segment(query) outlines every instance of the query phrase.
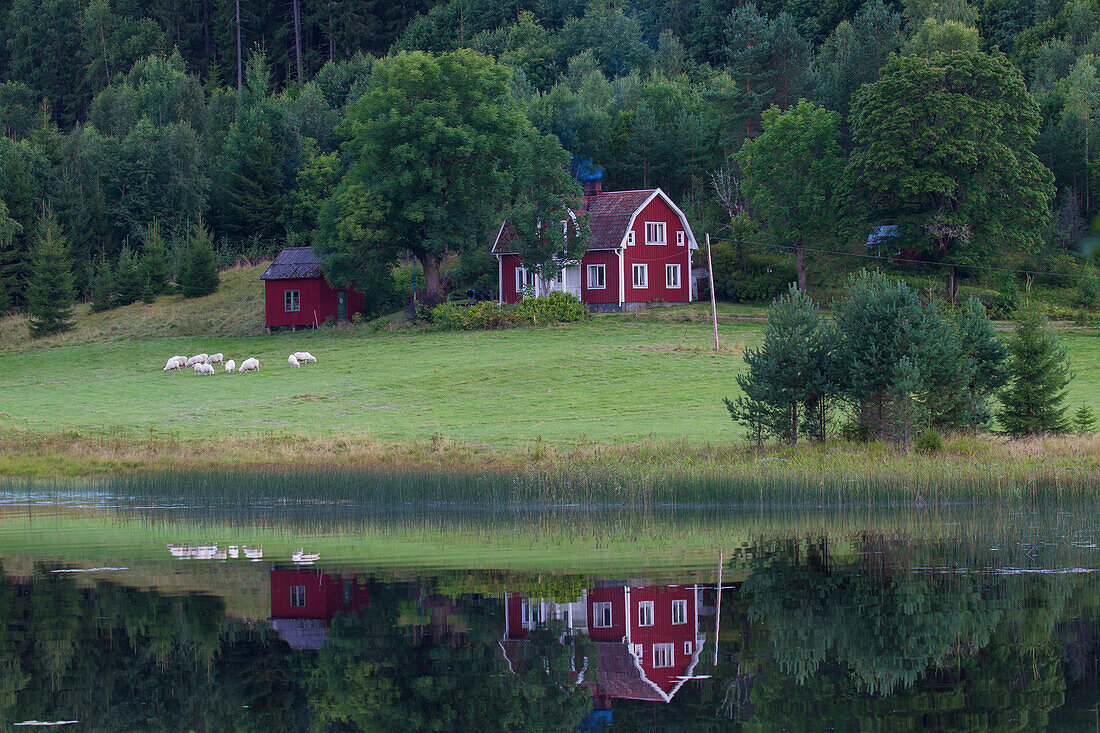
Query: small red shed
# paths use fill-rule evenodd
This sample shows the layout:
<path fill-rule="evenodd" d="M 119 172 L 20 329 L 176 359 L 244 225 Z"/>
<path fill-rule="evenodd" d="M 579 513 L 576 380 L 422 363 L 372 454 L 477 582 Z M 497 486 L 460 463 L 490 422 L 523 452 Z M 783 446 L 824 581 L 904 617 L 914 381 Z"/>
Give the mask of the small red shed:
<path fill-rule="evenodd" d="M 319 258 L 310 247 L 284 248 L 260 277 L 265 283 L 265 318 L 267 328 L 279 327 L 318 326 L 329 318 L 339 321 L 348 321 L 353 314 L 362 312 L 364 305 L 364 295 L 348 288 L 333 288 L 324 277 Z"/>

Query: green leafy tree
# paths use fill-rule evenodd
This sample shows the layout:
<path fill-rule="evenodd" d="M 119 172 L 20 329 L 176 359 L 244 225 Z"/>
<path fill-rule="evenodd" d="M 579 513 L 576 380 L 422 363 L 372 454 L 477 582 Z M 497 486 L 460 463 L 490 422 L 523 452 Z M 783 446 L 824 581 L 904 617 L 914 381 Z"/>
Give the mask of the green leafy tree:
<path fill-rule="evenodd" d="M 763 131 L 756 139 L 746 140 L 736 157 L 744 173 L 743 191 L 753 212 L 766 226 L 775 242 L 791 243 L 795 251 L 799 289 L 805 292 L 807 284 L 804 243 L 828 236 L 835 222 L 836 200 L 834 189 L 843 166 L 838 138 L 839 116 L 803 100 L 784 113 L 774 106 L 765 112 L 762 119 Z"/>
<path fill-rule="evenodd" d="M 199 219 L 191 227 L 188 237 L 186 248 L 180 268 L 179 281 L 184 297 L 193 298 L 207 295 L 216 291 L 220 281 L 210 234 L 203 220 Z"/>
<path fill-rule="evenodd" d="M 169 279 L 169 265 L 167 248 L 161 234 L 159 223 L 155 219 L 149 226 L 146 231 L 140 265 L 143 288 L 150 290 L 154 296 L 164 292 Z"/>
<path fill-rule="evenodd" d="M 949 264 L 947 291 L 952 301 L 957 291 L 957 266 L 984 262 L 998 247 L 1035 245 L 1049 216 L 1049 203 L 1053 196 L 1053 178 L 1031 151 L 1039 123 L 1039 112 L 1019 73 L 1001 53 L 958 52 L 927 59 L 915 56 L 891 58 L 878 81 L 861 88 L 852 106 L 851 125 L 855 146 L 844 174 L 853 210 L 868 213 L 870 221 L 895 220 L 900 226 L 902 239 L 923 253 Z"/>
<path fill-rule="evenodd" d="M 736 401 L 724 400 L 732 417 L 755 431 L 759 425 L 767 433 L 792 444 L 798 441 L 799 427 L 808 423 L 814 426 L 813 435 L 819 440 L 824 438 L 823 408 L 833 377 L 831 373 L 835 337 L 811 298 L 792 284 L 789 293 L 773 301 L 770 307 L 762 347 L 746 349 L 744 358 L 748 371 L 737 376 L 737 382 L 743 393 Z"/>
<path fill-rule="evenodd" d="M 27 289 L 27 306 L 30 317 L 29 330 L 32 337 L 37 338 L 67 331 L 71 328 L 71 316 L 76 293 L 65 239 L 52 212 L 48 210 L 41 217 L 37 226 L 35 247 L 32 253 L 31 274 Z"/>
<path fill-rule="evenodd" d="M 1046 318 L 1034 303 L 1026 302 L 1017 311 L 1014 331 L 1009 341 L 1008 385 L 1001 395 L 1002 408 L 997 416 L 1003 429 L 1010 435 L 1019 436 L 1051 432 L 1064 432 L 1069 426 L 1066 416 L 1066 387 L 1072 379 L 1066 350 L 1051 329 Z"/>
<path fill-rule="evenodd" d="M 139 262 L 127 243 L 120 252 L 115 273 L 115 294 L 114 298 L 116 306 L 123 306 L 136 302 L 141 296 L 144 284 Z"/>
<path fill-rule="evenodd" d="M 412 252 L 423 264 L 427 292 L 436 293 L 440 286 L 440 262 L 444 254 L 482 246 L 491 212 L 504 210 L 512 187 L 512 154 L 516 137 L 530 127 L 521 111 L 508 101 L 509 69 L 473 51 L 461 50 L 436 56 L 421 52 L 404 52 L 376 63 L 364 94 L 349 106 L 342 128 L 348 139 L 345 152 L 353 161 L 336 194 L 347 202 L 359 200 L 362 187 L 386 210 L 386 218 L 377 222 L 377 237 L 371 236 L 394 257 L 402 251 Z M 339 219 L 358 219 L 360 214 L 338 202 L 325 210 Z M 338 231 L 341 224 L 329 222 L 329 230 Z"/>

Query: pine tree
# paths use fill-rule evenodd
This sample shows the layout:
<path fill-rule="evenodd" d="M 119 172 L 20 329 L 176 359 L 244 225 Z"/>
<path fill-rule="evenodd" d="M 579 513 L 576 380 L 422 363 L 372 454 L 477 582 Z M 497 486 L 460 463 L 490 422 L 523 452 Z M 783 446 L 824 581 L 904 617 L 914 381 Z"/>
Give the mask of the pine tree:
<path fill-rule="evenodd" d="M 114 301 L 116 306 L 130 305 L 140 298 L 143 286 L 142 275 L 137 258 L 133 254 L 130 246 L 126 243 L 120 252 L 114 280 L 115 297 Z"/>
<path fill-rule="evenodd" d="M 66 242 L 52 212 L 47 210 L 40 220 L 31 262 L 31 274 L 27 288 L 27 302 L 30 316 L 29 329 L 31 337 L 37 338 L 66 331 L 71 328 L 71 313 L 75 295 L 75 289 Z"/>
<path fill-rule="evenodd" d="M 96 265 L 91 284 L 91 311 L 96 312 L 106 311 L 114 306 L 114 274 L 110 265 L 104 257 Z"/>
<path fill-rule="evenodd" d="M 144 290 L 151 292 L 154 297 L 164 292 L 169 276 L 168 252 L 159 228 L 158 222 L 154 221 L 147 229 L 141 261 L 141 272 L 144 283 Z"/>
<path fill-rule="evenodd" d="M 1075 432 L 1082 434 L 1089 434 L 1093 432 L 1096 422 L 1096 417 L 1092 408 L 1086 405 L 1080 405 L 1073 415 L 1073 425 Z"/>
<path fill-rule="evenodd" d="M 1069 428 L 1066 416 L 1066 388 L 1072 377 L 1069 369 L 1067 352 L 1050 328 L 1047 319 L 1034 304 L 1027 303 L 1017 310 L 1014 332 L 1010 340 L 1008 369 L 1010 380 L 1001 397 L 1003 408 L 997 417 L 1006 433 L 1016 436 L 1051 432 L 1063 432 Z"/>
<path fill-rule="evenodd" d="M 184 297 L 189 298 L 200 297 L 215 292 L 219 285 L 219 277 L 210 235 L 201 219 L 192 226 L 180 271 L 179 279 Z"/>
<path fill-rule="evenodd" d="M 12 295 L 16 284 L 3 276 L 4 272 L 9 272 L 19 256 L 15 248 L 15 236 L 21 229 L 20 224 L 8 216 L 8 210 L 4 201 L 0 198 L 0 315 L 8 310 L 13 304 Z"/>
<path fill-rule="evenodd" d="M 33 185 L 25 156 L 17 146 L 11 145 L 0 164 L 0 198 L 6 206 L 8 217 L 18 225 L 6 246 L 0 247 L 0 285 L 7 290 L 13 305 L 24 306 L 27 281 L 29 256 L 35 216 L 33 200 Z M 5 243 L 0 239 L 0 246 Z"/>
<path fill-rule="evenodd" d="M 826 396 L 834 344 L 833 333 L 823 319 L 817 306 L 809 296 L 792 286 L 789 293 L 775 300 L 770 307 L 763 345 L 759 348 L 746 350 L 744 358 L 749 371 L 738 376 L 737 381 L 744 394 L 734 402 L 725 401 L 732 417 L 758 433 L 763 431 L 787 442 L 797 443 L 800 428 L 820 407 Z"/>

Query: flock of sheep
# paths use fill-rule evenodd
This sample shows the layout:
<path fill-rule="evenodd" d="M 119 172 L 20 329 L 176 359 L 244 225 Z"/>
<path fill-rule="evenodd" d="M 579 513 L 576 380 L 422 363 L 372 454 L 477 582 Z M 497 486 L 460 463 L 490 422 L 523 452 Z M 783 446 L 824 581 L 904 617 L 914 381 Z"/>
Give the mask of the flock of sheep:
<path fill-rule="evenodd" d="M 222 353 L 209 354 L 201 353 L 189 358 L 185 356 L 174 356 L 169 359 L 164 367 L 163 371 L 180 370 L 187 368 L 193 368 L 197 374 L 212 375 L 216 373 L 213 365 L 224 363 L 224 369 L 226 373 L 231 373 L 236 369 L 239 374 L 260 370 L 260 364 L 257 358 L 246 358 L 237 369 L 235 360 L 230 359 L 226 361 Z M 294 368 L 299 368 L 302 362 L 317 362 L 316 358 L 308 352 L 295 352 L 288 357 L 288 364 Z"/>

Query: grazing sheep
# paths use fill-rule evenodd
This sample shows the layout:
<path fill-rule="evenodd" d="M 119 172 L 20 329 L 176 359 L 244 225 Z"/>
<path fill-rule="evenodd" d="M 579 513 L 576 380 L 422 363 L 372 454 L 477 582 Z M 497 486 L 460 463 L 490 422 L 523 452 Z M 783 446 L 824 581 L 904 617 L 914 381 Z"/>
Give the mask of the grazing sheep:
<path fill-rule="evenodd" d="M 234 370 L 236 365 L 234 359 L 230 359 L 225 362 L 225 373 L 232 373 Z"/>
<path fill-rule="evenodd" d="M 293 354 L 289 356 L 288 361 L 289 365 L 294 368 L 299 368 L 300 366 L 298 359 Z"/>
<path fill-rule="evenodd" d="M 241 365 L 238 370 L 239 375 L 251 371 L 259 371 L 260 367 L 259 361 L 254 358 L 247 358 Z"/>
<path fill-rule="evenodd" d="M 194 366 L 197 363 L 205 363 L 206 359 L 208 358 L 208 354 L 202 353 L 191 357 L 186 360 L 185 366 L 190 367 Z"/>
<path fill-rule="evenodd" d="M 166 372 L 174 369 L 181 370 L 185 365 L 186 361 L 186 357 L 174 356 L 167 361 L 163 371 Z"/>
<path fill-rule="evenodd" d="M 296 352 L 292 355 L 300 362 L 316 362 L 317 360 L 311 353 L 307 352 Z"/>
<path fill-rule="evenodd" d="M 194 367 L 197 373 L 205 375 L 215 375 L 215 370 L 213 366 L 205 363 L 197 364 Z"/>
<path fill-rule="evenodd" d="M 223 363 L 223 353 L 217 353 L 207 357 L 204 363 L 211 364 Z"/>

